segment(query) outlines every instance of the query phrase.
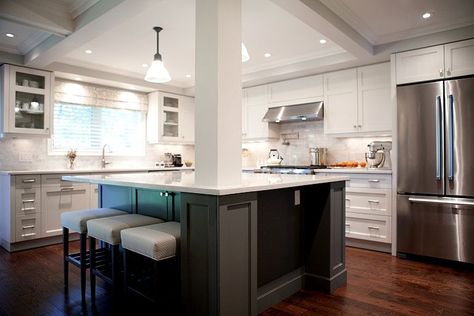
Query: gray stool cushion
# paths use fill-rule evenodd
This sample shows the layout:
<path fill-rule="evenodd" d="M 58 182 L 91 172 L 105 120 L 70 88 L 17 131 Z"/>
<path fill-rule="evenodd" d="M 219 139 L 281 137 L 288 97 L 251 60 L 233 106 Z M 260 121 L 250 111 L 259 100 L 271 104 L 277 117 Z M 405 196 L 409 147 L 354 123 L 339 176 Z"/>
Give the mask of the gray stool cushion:
<path fill-rule="evenodd" d="M 81 233 L 87 233 L 87 221 L 94 219 L 114 216 L 127 214 L 126 212 L 114 209 L 106 208 L 96 208 L 94 209 L 89 209 L 77 211 L 65 212 L 61 213 L 61 222 L 62 226 L 74 231 Z"/>
<path fill-rule="evenodd" d="M 90 236 L 113 245 L 118 244 L 121 242 L 120 232 L 124 229 L 160 223 L 164 222 L 161 219 L 137 214 L 129 214 L 125 215 L 121 215 L 112 217 L 91 220 L 87 222 L 88 234 Z"/>
<path fill-rule="evenodd" d="M 122 240 L 122 247 L 129 250 L 158 261 L 175 256 L 179 250 L 180 238 L 180 223 L 174 222 L 167 222 L 165 223 L 157 224 L 122 230 L 121 234 Z"/>

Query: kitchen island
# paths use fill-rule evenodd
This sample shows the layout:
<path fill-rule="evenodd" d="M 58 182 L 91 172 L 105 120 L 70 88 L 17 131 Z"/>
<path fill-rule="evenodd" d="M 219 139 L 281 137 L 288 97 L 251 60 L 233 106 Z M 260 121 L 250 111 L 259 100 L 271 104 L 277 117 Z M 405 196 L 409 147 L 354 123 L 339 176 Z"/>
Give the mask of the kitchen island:
<path fill-rule="evenodd" d="M 349 178 L 344 176 L 255 174 L 242 173 L 242 184 L 218 188 L 195 185 L 193 171 L 171 171 L 156 173 L 66 176 L 63 180 L 100 184 L 99 203 L 102 207 L 112 207 L 127 211 L 181 222 L 181 291 L 183 312 L 188 315 L 255 315 L 302 288 L 330 292 L 346 283 L 345 254 L 345 182 Z"/>

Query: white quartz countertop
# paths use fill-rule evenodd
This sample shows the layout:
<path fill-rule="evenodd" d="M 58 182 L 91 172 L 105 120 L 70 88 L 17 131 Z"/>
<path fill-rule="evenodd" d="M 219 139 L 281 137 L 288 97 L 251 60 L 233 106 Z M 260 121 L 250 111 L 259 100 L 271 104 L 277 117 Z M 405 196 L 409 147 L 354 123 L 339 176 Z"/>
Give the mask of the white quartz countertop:
<path fill-rule="evenodd" d="M 242 173 L 242 184 L 218 187 L 200 185 L 195 183 L 194 171 L 171 171 L 169 172 L 141 173 L 129 174 L 80 175 L 72 176 L 64 176 L 63 180 L 78 182 L 135 187 L 191 193 L 214 195 L 225 195 L 277 189 L 343 181 L 349 180 L 349 176 L 337 175 L 298 175 L 266 174 Z"/>
<path fill-rule="evenodd" d="M 129 167 L 131 168 L 108 168 L 72 169 L 40 169 L 18 170 L 0 170 L 0 174 L 7 175 L 21 175 L 44 174 L 73 174 L 96 173 L 113 173 L 136 172 L 148 172 L 171 171 L 190 170 L 194 170 L 194 167 L 180 167 L 162 168 L 154 167 L 148 168 L 142 167 L 144 168 Z"/>
<path fill-rule="evenodd" d="M 378 169 L 358 168 L 327 168 L 325 169 L 316 169 L 315 172 L 318 173 L 349 173 L 354 174 L 352 173 L 363 174 L 392 174 L 392 170 L 390 169 Z"/>

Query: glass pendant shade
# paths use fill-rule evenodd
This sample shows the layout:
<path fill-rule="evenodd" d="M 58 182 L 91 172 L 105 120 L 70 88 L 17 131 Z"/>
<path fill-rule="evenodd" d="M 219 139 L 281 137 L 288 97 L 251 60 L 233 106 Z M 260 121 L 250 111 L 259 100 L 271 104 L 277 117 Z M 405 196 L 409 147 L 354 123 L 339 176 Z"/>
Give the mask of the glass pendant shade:
<path fill-rule="evenodd" d="M 163 83 L 168 82 L 172 79 L 171 78 L 168 71 L 161 60 L 154 60 L 151 65 L 149 69 L 147 71 L 145 78 L 146 81 L 156 83 Z"/>
<path fill-rule="evenodd" d="M 244 43 L 241 43 L 241 48 L 242 62 L 247 62 L 250 58 L 249 54 L 246 47 Z"/>

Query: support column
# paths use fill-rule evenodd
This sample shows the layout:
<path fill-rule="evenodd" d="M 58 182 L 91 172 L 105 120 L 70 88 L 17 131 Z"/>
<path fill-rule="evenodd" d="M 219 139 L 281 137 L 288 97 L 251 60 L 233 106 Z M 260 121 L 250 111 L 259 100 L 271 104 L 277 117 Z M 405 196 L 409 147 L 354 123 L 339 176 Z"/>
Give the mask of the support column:
<path fill-rule="evenodd" d="M 196 30 L 195 75 L 196 79 L 195 118 L 195 144 L 196 166 L 195 172 L 196 184 L 211 186 L 225 186 L 241 183 L 241 133 L 242 129 L 241 84 L 241 0 L 198 0 L 196 4 Z"/>

